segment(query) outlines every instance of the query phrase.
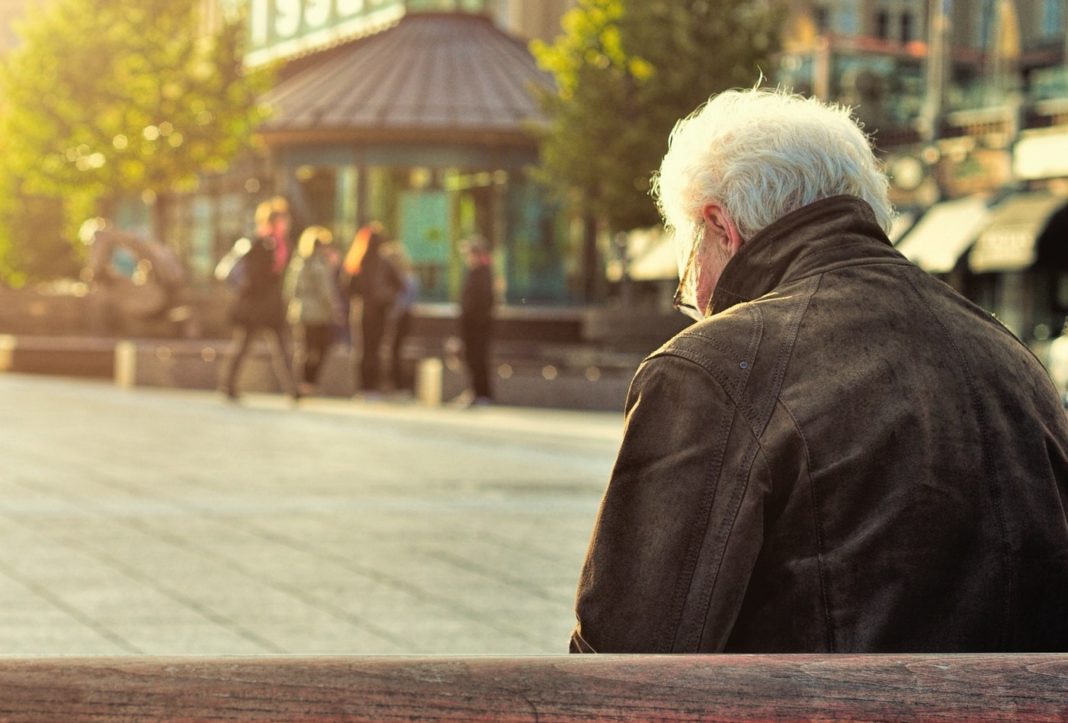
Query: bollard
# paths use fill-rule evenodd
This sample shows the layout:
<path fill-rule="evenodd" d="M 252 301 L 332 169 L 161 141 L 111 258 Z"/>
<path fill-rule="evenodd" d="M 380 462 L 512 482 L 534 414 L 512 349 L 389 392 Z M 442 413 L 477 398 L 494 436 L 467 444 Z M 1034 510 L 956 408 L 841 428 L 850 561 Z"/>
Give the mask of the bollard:
<path fill-rule="evenodd" d="M 428 406 L 440 406 L 442 402 L 443 386 L 443 364 L 439 358 L 425 358 L 418 362 L 416 373 L 416 396 L 419 401 Z"/>
<path fill-rule="evenodd" d="M 116 385 L 121 388 L 128 389 L 136 386 L 137 376 L 137 346 L 135 342 L 129 341 L 121 341 L 116 344 L 114 354 L 114 377 Z"/>
<path fill-rule="evenodd" d="M 14 363 L 15 351 L 17 347 L 17 338 L 12 335 L 0 335 L 0 372 L 6 372 L 14 370 Z"/>

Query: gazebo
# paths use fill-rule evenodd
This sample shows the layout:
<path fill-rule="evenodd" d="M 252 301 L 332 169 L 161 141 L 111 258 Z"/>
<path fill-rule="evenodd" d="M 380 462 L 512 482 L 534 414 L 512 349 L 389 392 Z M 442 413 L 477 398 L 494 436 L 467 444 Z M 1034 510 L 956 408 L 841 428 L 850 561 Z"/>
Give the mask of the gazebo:
<path fill-rule="evenodd" d="M 561 216 L 525 172 L 537 160 L 536 125 L 541 119 L 535 93 L 551 87 L 551 78 L 540 70 L 523 42 L 499 30 L 487 15 L 463 12 L 410 12 L 390 28 L 295 63 L 265 99 L 273 113 L 259 130 L 275 164 L 276 186 L 292 200 L 298 223 L 330 225 L 344 242 L 364 223 L 378 219 L 404 244 L 422 283 L 423 300 L 447 300 L 456 296 L 462 273 L 457 247 L 464 238 L 478 234 L 492 245 L 509 302 L 565 302 L 569 296 L 565 270 L 567 235 Z"/>

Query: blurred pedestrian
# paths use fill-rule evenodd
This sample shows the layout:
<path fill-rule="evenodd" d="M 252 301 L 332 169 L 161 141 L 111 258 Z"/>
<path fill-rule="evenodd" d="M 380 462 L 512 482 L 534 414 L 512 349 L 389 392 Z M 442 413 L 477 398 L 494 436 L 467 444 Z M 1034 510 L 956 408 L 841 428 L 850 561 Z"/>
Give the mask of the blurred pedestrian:
<path fill-rule="evenodd" d="M 361 386 L 359 368 L 359 360 L 362 354 L 362 313 L 363 309 L 362 298 L 358 290 L 360 268 L 367 250 L 371 236 L 377 233 L 382 233 L 382 225 L 377 222 L 371 222 L 357 230 L 342 261 L 339 284 L 343 291 L 351 358 L 353 362 L 354 391 L 358 392 Z"/>
<path fill-rule="evenodd" d="M 675 305 L 697 321 L 642 362 L 630 387 L 623 441 L 599 513 L 579 583 L 572 651 L 593 653 L 830 653 L 1068 651 L 1068 419 L 1048 375 L 1027 347 L 999 322 L 902 256 L 886 237 L 893 220 L 887 181 L 870 142 L 848 109 L 779 91 L 753 89 L 721 93 L 676 126 L 653 186 L 666 226 L 674 231 L 681 277 Z"/>
<path fill-rule="evenodd" d="M 259 204 L 255 213 L 256 233 L 240 260 L 241 273 L 235 282 L 237 295 L 230 312 L 230 318 L 234 328 L 232 341 L 224 371 L 223 392 L 232 400 L 238 399 L 237 383 L 239 372 L 257 332 L 263 330 L 266 334 L 275 373 L 281 388 L 295 400 L 300 396 L 293 374 L 288 352 L 290 338 L 286 318 L 286 307 L 283 297 L 283 280 L 290 253 L 288 238 L 290 217 L 285 199 L 276 197 Z"/>
<path fill-rule="evenodd" d="M 359 356 L 357 389 L 366 398 L 377 398 L 380 394 L 381 348 L 386 329 L 387 317 L 403 285 L 402 280 L 394 267 L 384 257 L 382 250 L 387 238 L 381 225 L 376 223 L 362 229 L 357 235 L 346 259 L 346 271 L 349 275 L 349 296 L 352 301 L 350 315 L 358 309 L 361 346 Z"/>
<path fill-rule="evenodd" d="M 347 347 L 351 347 L 351 339 L 348 321 L 348 310 L 347 289 L 348 279 L 343 270 L 343 257 L 336 241 L 322 247 L 321 251 L 330 273 L 335 295 L 339 300 L 339 314 L 334 320 L 332 326 L 332 338 L 335 344 L 340 343 Z"/>
<path fill-rule="evenodd" d="M 390 371 L 394 391 L 403 392 L 410 389 L 412 382 L 403 357 L 403 348 L 412 324 L 412 311 L 419 294 L 419 280 L 412 267 L 411 261 L 403 245 L 398 240 L 386 244 L 384 255 L 387 260 L 395 269 L 402 285 L 389 315 L 390 339 L 391 362 Z"/>
<path fill-rule="evenodd" d="M 495 300 L 491 253 L 487 242 L 479 237 L 474 237 L 463 244 L 462 250 L 468 271 L 462 288 L 459 324 L 465 359 L 470 381 L 469 397 L 471 406 L 481 406 L 491 404 L 493 396 L 489 374 L 489 361 L 493 330 L 493 313 Z"/>
<path fill-rule="evenodd" d="M 302 395 L 309 395 L 315 391 L 323 364 L 333 342 L 334 326 L 341 314 L 340 298 L 337 291 L 334 271 L 331 266 L 329 249 L 333 247 L 333 234 L 323 226 L 310 226 L 304 230 L 298 243 L 296 256 L 287 271 L 285 292 L 288 303 L 288 320 L 296 331 L 298 342 L 295 363 L 299 377 L 298 387 Z"/>

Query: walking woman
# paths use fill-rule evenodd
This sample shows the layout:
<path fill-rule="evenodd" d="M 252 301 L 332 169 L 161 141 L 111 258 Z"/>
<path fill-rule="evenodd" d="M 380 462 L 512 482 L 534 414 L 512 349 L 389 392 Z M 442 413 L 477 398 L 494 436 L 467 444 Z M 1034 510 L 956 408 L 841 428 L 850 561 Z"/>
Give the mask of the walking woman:
<path fill-rule="evenodd" d="M 359 231 L 349 255 L 346 259 L 346 271 L 350 274 L 349 295 L 353 299 L 352 310 L 359 309 L 362 344 L 360 357 L 358 387 L 365 397 L 375 398 L 380 394 L 380 351 L 386 328 L 387 317 L 403 285 L 402 280 L 393 265 L 386 260 L 382 252 L 386 238 L 380 225 L 374 224 Z M 355 250 L 359 258 L 352 258 Z"/>
<path fill-rule="evenodd" d="M 296 330 L 299 342 L 297 366 L 300 377 L 299 391 L 305 395 L 313 393 L 318 383 L 321 369 L 333 340 L 334 324 L 341 314 L 340 303 L 333 272 L 329 259 L 329 251 L 333 243 L 333 234 L 323 226 L 309 226 L 302 234 L 298 243 L 298 254 L 291 265 L 286 280 L 286 295 L 289 300 L 288 319 Z"/>

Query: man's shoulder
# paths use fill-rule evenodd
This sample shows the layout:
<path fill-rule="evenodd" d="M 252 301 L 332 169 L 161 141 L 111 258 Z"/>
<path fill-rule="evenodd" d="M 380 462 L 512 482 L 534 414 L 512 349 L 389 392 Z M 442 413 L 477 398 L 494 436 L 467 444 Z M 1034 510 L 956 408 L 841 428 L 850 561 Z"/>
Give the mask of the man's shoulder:
<path fill-rule="evenodd" d="M 761 313 L 752 304 L 743 304 L 696 323 L 682 330 L 646 358 L 644 363 L 648 364 L 658 359 L 672 357 L 685 359 L 711 370 L 721 369 L 725 363 L 736 367 L 752 356 L 762 331 Z"/>

